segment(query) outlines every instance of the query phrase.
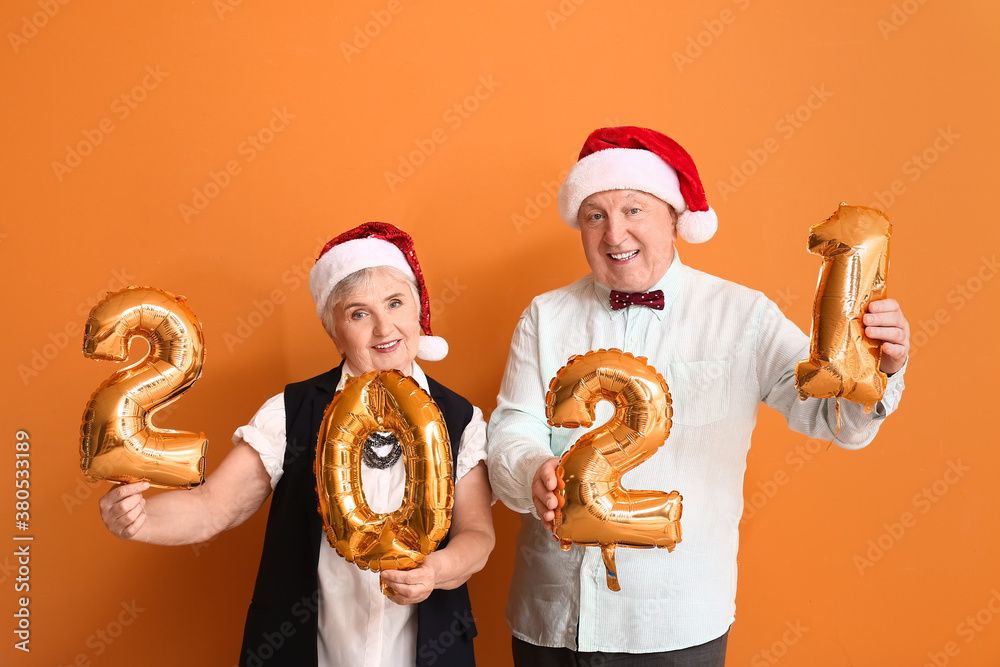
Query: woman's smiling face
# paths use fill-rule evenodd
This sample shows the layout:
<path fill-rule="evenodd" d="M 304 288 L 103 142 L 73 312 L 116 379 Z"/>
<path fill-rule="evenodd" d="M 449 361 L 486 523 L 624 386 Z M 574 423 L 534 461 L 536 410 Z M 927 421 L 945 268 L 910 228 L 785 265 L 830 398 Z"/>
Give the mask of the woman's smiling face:
<path fill-rule="evenodd" d="M 405 280 L 387 271 L 374 268 L 369 285 L 358 288 L 347 294 L 332 307 L 334 329 L 333 339 L 339 351 L 345 355 L 351 367 L 359 374 L 379 370 L 395 369 L 407 375 L 411 374 L 411 365 L 416 355 L 420 336 L 419 305 L 414 298 L 412 286 Z"/>

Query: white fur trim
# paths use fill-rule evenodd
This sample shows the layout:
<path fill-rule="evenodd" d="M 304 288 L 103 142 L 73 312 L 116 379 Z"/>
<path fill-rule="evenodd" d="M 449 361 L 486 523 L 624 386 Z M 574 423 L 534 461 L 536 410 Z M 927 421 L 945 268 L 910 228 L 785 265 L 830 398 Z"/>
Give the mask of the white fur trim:
<path fill-rule="evenodd" d="M 686 211 L 678 216 L 678 233 L 682 239 L 690 243 L 700 243 L 705 242 L 712 238 L 717 229 L 718 224 L 716 212 L 711 207 L 706 211 Z"/>
<path fill-rule="evenodd" d="M 344 242 L 332 248 L 319 258 L 310 273 L 309 288 L 316 307 L 317 315 L 322 319 L 327 300 L 336 285 L 347 276 L 362 269 L 380 266 L 389 266 L 397 269 L 415 281 L 415 276 L 406 258 L 395 244 L 377 238 L 362 238 Z"/>
<path fill-rule="evenodd" d="M 590 195 L 599 192 L 624 189 L 637 190 L 654 195 L 674 208 L 679 214 L 687 210 L 686 202 L 681 194 L 676 171 L 656 154 L 644 149 L 610 148 L 595 152 L 581 159 L 573 166 L 560 188 L 558 198 L 559 213 L 564 222 L 575 229 L 579 229 L 578 216 L 580 205 Z"/>
<path fill-rule="evenodd" d="M 429 361 L 438 361 L 444 359 L 447 355 L 449 350 L 449 346 L 444 338 L 437 336 L 431 336 L 421 335 L 418 342 L 417 357 Z"/>

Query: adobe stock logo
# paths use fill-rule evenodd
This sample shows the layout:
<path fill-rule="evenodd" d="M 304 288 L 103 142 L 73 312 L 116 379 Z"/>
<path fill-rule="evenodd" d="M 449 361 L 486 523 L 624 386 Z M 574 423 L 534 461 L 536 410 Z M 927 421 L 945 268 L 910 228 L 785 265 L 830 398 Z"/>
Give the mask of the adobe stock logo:
<path fill-rule="evenodd" d="M 939 160 L 941 156 L 951 148 L 961 136 L 953 131 L 950 125 L 946 127 L 938 127 L 936 136 L 920 153 L 915 153 L 902 163 L 900 169 L 912 184 L 916 182 Z M 900 196 L 907 192 L 907 186 L 901 177 L 892 180 L 886 190 L 876 190 L 872 193 L 876 201 L 867 204 L 871 208 L 876 208 L 885 212 L 892 206 Z"/>
<path fill-rule="evenodd" d="M 397 155 L 398 163 L 395 169 L 385 171 L 384 176 L 389 189 L 392 193 L 411 176 L 415 173 L 417 168 L 424 164 L 431 155 L 435 153 L 438 147 L 450 138 L 444 127 L 437 127 L 428 133 L 426 137 L 413 139 L 414 148 L 405 154 L 401 153 Z M 482 102 L 490 98 L 502 83 L 495 80 L 492 74 L 479 76 L 475 88 L 472 93 L 445 109 L 441 118 L 453 131 L 457 131 L 480 107 Z"/>
<path fill-rule="evenodd" d="M 93 153 L 96 147 L 102 143 L 107 135 L 111 134 L 116 128 L 114 121 L 109 117 L 103 117 L 94 129 L 84 128 L 81 132 L 84 138 L 71 145 L 65 145 L 66 154 L 63 162 L 53 161 L 51 165 L 58 181 L 63 182 L 65 176 L 71 173 L 83 163 L 83 159 Z M 171 74 L 161 70 L 160 65 L 145 67 L 145 75 L 140 82 L 114 99 L 110 105 L 110 110 L 119 121 L 124 121 L 147 98 L 148 94 L 157 88 Z"/>
<path fill-rule="evenodd" d="M 722 34 L 728 25 L 733 24 L 739 16 L 732 9 L 726 8 L 719 13 L 718 18 L 703 20 L 704 29 L 693 35 L 688 35 L 684 52 L 674 51 L 672 55 L 675 64 L 679 72 L 683 73 L 685 67 L 694 63 Z M 752 0 L 731 0 L 744 12 L 749 6 Z"/>
<path fill-rule="evenodd" d="M 552 31 L 556 31 L 558 24 L 564 22 L 575 13 L 578 7 L 584 4 L 587 0 L 562 0 L 555 10 L 549 8 L 545 11 L 544 15 Z"/>
<path fill-rule="evenodd" d="M 316 237 L 316 244 L 312 252 L 291 265 L 280 276 L 281 287 L 274 288 L 262 299 L 253 299 L 251 309 L 237 319 L 235 327 L 223 333 L 223 339 L 230 353 L 234 352 L 239 345 L 245 342 L 271 318 L 287 300 L 290 294 L 304 285 L 308 285 L 310 271 L 326 242 L 325 237 Z"/>
<path fill-rule="evenodd" d="M 341 41 L 339 46 L 347 63 L 351 62 L 353 57 L 360 55 L 361 51 L 369 47 L 372 43 L 392 22 L 395 16 L 399 15 L 405 9 L 400 0 L 390 0 L 384 9 L 375 9 L 368 11 L 373 19 L 361 25 L 355 26 L 351 42 Z"/>
<path fill-rule="evenodd" d="M 731 165 L 729 179 L 725 181 L 717 181 L 716 186 L 723 202 L 745 185 L 768 161 L 773 154 L 777 153 L 782 144 L 776 137 L 770 136 L 758 147 L 749 148 L 745 151 L 748 158 Z M 774 124 L 774 129 L 784 140 L 790 140 L 829 100 L 835 94 L 826 88 L 825 84 L 810 86 L 810 93 L 804 102 L 782 116 Z"/>
<path fill-rule="evenodd" d="M 108 293 L 118 291 L 134 283 L 137 276 L 130 274 L 123 266 L 120 270 L 113 270 L 111 279 L 104 288 L 79 303 L 75 311 L 79 316 L 69 320 L 60 328 L 48 333 L 48 341 L 32 349 L 24 363 L 18 364 L 17 373 L 26 387 L 33 378 L 39 376 L 64 350 L 69 349 L 72 341 L 79 356 L 79 341 L 77 337 L 82 331 L 90 310 L 95 305 Z"/>
<path fill-rule="evenodd" d="M 220 21 L 225 20 L 225 14 L 234 12 L 236 8 L 242 4 L 243 0 L 213 0 L 212 4 Z"/>
<path fill-rule="evenodd" d="M 922 5 L 928 0 L 904 0 L 901 4 L 893 4 L 888 21 L 884 19 L 879 19 L 876 24 L 884 40 L 887 41 L 892 33 L 899 31 L 901 27 L 907 23 L 911 17 L 917 13 Z"/>
<path fill-rule="evenodd" d="M 287 107 L 280 108 L 274 107 L 270 119 L 256 132 L 248 135 L 236 146 L 236 152 L 244 160 L 229 159 L 220 171 L 210 170 L 203 185 L 192 189 L 193 196 L 190 202 L 183 201 L 178 204 L 179 213 L 186 223 L 190 223 L 194 217 L 199 215 L 227 188 L 232 184 L 233 178 L 241 174 L 244 166 L 250 164 L 274 141 L 277 136 L 285 131 L 296 115 L 288 112 Z"/>
<path fill-rule="evenodd" d="M 19 53 L 21 47 L 27 44 L 29 40 L 37 36 L 39 30 L 45 27 L 49 22 L 60 10 L 60 5 L 67 5 L 69 0 L 40 0 L 36 3 L 42 10 L 22 17 L 19 32 L 8 32 L 8 39 L 15 54 Z"/>
<path fill-rule="evenodd" d="M 765 667 L 776 664 L 789 653 L 789 648 L 797 644 L 810 629 L 804 626 L 801 620 L 796 620 L 794 624 L 789 621 L 784 622 L 786 629 L 778 640 L 774 641 L 769 647 L 760 651 L 753 656 L 750 661 L 751 667 Z"/>
<path fill-rule="evenodd" d="M 120 604 L 121 609 L 105 624 L 94 631 L 86 640 L 86 645 L 92 652 L 94 658 L 101 656 L 125 631 L 129 627 L 133 625 L 145 608 L 139 607 L 134 599 L 129 602 L 123 600 Z M 91 665 L 91 658 L 88 651 L 84 651 L 77 654 L 67 667 Z"/>
<path fill-rule="evenodd" d="M 1000 612 L 1000 591 L 995 587 L 990 590 L 990 596 L 979 610 L 974 613 L 968 615 L 960 622 L 956 626 L 954 631 L 957 636 L 963 638 L 965 644 L 970 644 L 987 628 Z M 961 648 L 958 642 L 952 640 L 945 643 L 940 651 L 931 651 L 927 652 L 928 659 L 922 667 L 944 667 L 950 663 L 952 658 L 960 654 Z"/>
<path fill-rule="evenodd" d="M 852 560 L 860 576 L 864 576 L 866 569 L 873 567 L 878 562 L 916 526 L 918 518 L 913 512 L 903 511 L 896 522 L 883 522 L 884 531 L 875 538 L 867 540 L 867 548 L 863 555 L 855 555 Z M 953 486 L 959 482 L 971 468 L 963 464 L 960 458 L 948 461 L 948 467 L 940 478 L 913 495 L 911 503 L 920 515 L 927 514 L 940 502 Z"/>

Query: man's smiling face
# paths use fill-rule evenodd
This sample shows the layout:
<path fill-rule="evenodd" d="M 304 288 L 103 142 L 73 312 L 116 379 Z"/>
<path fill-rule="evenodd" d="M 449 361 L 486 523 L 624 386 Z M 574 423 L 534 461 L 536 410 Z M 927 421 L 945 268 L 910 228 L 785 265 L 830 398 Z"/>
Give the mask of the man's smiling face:
<path fill-rule="evenodd" d="M 673 244 L 676 239 L 676 214 L 670 206 L 653 195 L 634 190 L 610 190 L 589 195 L 581 204 L 578 214 L 582 242 L 587 260 L 598 281 L 612 289 L 627 292 L 645 292 L 660 280 L 670 265 L 674 254 Z"/>

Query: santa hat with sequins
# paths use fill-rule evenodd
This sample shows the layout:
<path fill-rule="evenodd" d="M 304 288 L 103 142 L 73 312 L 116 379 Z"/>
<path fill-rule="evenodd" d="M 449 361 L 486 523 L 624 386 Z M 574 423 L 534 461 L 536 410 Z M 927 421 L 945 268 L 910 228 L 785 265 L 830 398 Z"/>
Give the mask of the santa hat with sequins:
<path fill-rule="evenodd" d="M 691 243 L 699 243 L 709 240 L 717 230 L 717 215 L 708 205 L 704 189 L 692 158 L 678 143 L 661 133 L 642 127 L 625 126 L 601 128 L 590 133 L 577 161 L 560 187 L 558 201 L 560 217 L 571 227 L 579 229 L 578 212 L 583 200 L 597 192 L 622 189 L 637 190 L 654 195 L 668 204 L 678 213 L 678 232 L 681 238 Z"/>
<path fill-rule="evenodd" d="M 417 284 L 420 303 L 420 326 L 423 331 L 418 344 L 417 357 L 434 362 L 442 359 L 448 354 L 448 345 L 444 338 L 431 335 L 429 298 L 420 266 L 415 253 L 412 238 L 405 232 L 390 224 L 379 222 L 368 222 L 337 236 L 325 245 L 310 273 L 309 286 L 318 316 L 322 319 L 330 294 L 338 283 L 349 275 L 362 269 L 383 266 L 394 267 Z"/>

